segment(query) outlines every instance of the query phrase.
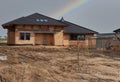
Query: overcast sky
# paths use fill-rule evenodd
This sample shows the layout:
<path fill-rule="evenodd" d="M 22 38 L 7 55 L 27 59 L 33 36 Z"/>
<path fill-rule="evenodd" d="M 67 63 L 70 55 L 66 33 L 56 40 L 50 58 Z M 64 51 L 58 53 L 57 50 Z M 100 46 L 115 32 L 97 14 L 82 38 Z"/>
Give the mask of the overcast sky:
<path fill-rule="evenodd" d="M 120 28 L 120 0 L 92 0 L 87 3 L 86 3 L 81 6 L 78 7 L 80 8 L 75 9 L 68 13 L 64 15 L 63 16 L 65 20 L 69 21 L 74 23 L 85 27 L 96 31 L 102 33 L 112 32 L 114 30 L 118 28 Z M 65 6 L 71 2 L 75 0 L 0 0 L 0 24 L 1 25 L 12 20 L 20 17 L 29 15 L 37 12 L 38 13 L 43 14 L 54 18 L 56 18 L 52 16 L 57 10 Z M 7 32 L 0 25 L 0 32 L 0 36 L 5 36 Z M 61 18 L 57 18 L 55 19 L 59 19 Z"/>

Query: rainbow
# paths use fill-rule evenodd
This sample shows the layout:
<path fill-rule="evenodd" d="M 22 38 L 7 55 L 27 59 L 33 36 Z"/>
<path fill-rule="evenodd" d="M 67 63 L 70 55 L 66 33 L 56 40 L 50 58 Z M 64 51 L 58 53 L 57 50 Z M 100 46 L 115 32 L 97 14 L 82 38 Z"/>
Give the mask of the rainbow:
<path fill-rule="evenodd" d="M 52 14 L 52 17 L 58 18 L 62 17 L 62 16 L 67 14 L 74 10 L 75 10 L 81 6 L 82 5 L 90 1 L 91 0 L 74 0 L 67 5 L 59 9 L 55 12 Z"/>

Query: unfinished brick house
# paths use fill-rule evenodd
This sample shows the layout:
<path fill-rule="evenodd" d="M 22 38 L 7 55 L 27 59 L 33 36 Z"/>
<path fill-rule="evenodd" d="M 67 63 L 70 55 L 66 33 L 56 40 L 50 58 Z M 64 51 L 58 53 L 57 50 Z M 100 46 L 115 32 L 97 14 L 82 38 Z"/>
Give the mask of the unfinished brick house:
<path fill-rule="evenodd" d="M 79 35 L 79 43 L 87 42 L 86 43 L 86 47 L 88 44 L 88 38 L 93 37 L 93 35 L 97 33 L 97 32 L 94 31 L 72 23 L 66 21 L 62 18 L 61 20 L 57 20 L 40 14 L 36 13 L 33 14 L 25 17 L 22 17 L 15 20 L 9 22 L 2 25 L 4 29 L 8 29 L 8 37 L 7 44 L 12 45 L 19 45 L 24 44 L 24 45 L 28 44 L 37 45 L 66 45 L 64 46 L 71 45 L 77 45 L 77 38 Z"/>

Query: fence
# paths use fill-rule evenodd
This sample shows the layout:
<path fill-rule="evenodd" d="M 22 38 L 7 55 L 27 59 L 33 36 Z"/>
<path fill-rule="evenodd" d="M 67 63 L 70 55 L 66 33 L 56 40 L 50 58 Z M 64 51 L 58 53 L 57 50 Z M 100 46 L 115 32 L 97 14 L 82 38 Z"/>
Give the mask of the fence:
<path fill-rule="evenodd" d="M 120 50 L 120 41 L 118 39 L 114 38 L 90 38 L 88 41 L 88 43 L 89 49 L 93 49 L 102 50 Z"/>

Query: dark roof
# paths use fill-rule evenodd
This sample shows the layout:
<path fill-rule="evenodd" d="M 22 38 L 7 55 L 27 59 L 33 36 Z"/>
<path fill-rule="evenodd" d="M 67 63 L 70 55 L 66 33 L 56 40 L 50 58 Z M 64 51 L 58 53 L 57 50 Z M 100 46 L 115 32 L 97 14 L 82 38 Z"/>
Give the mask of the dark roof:
<path fill-rule="evenodd" d="M 120 33 L 120 28 L 116 30 L 113 31 L 116 33 Z"/>
<path fill-rule="evenodd" d="M 78 25 L 64 20 L 62 16 L 61 21 L 62 22 L 68 25 L 67 27 L 64 27 L 64 33 L 82 33 L 80 34 L 92 33 L 97 34 L 98 32 L 88 29 L 84 27 Z"/>
<path fill-rule="evenodd" d="M 97 34 L 97 37 L 115 37 L 115 33 L 99 33 L 101 34 Z"/>
<path fill-rule="evenodd" d="M 61 26 L 65 26 L 65 24 L 56 20 L 56 19 L 51 18 L 47 16 L 36 13 L 33 14 L 25 17 L 22 17 L 15 20 L 9 22 L 2 25 L 4 27 L 11 25 L 15 25 L 18 24 L 16 25 L 20 24 L 24 24 L 25 26 L 25 24 L 36 25 L 34 24 L 39 25 L 54 25 Z"/>
<path fill-rule="evenodd" d="M 19 18 L 17 19 L 4 24 L 2 25 L 5 29 L 7 26 L 14 25 L 22 25 L 20 24 L 27 25 L 51 25 L 60 26 L 64 26 L 64 33 L 79 33 L 83 34 L 84 32 L 84 34 L 88 33 L 92 33 L 97 34 L 97 32 L 86 28 L 72 23 L 67 21 L 66 22 L 62 16 L 62 19 L 61 20 L 57 20 L 44 15 L 38 14 L 39 13 L 34 13 L 34 14 L 24 17 Z"/>

